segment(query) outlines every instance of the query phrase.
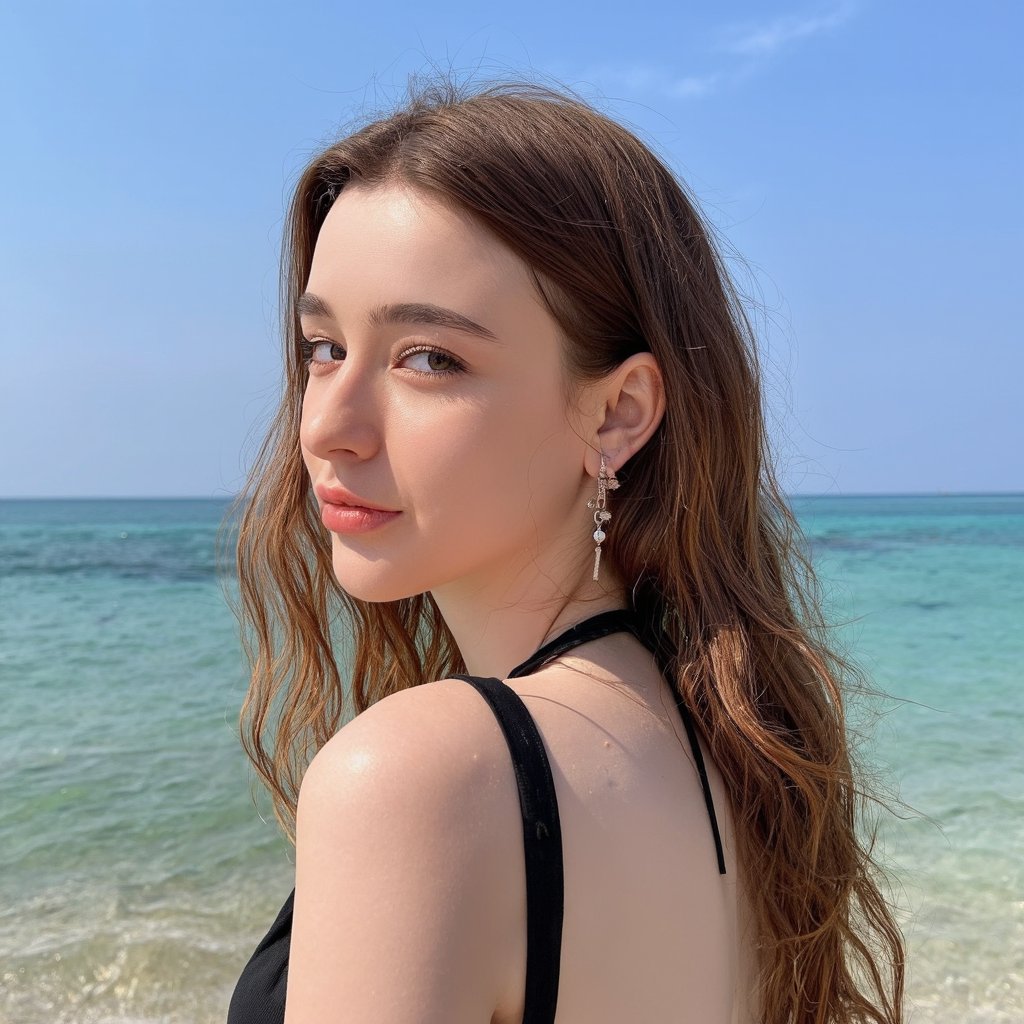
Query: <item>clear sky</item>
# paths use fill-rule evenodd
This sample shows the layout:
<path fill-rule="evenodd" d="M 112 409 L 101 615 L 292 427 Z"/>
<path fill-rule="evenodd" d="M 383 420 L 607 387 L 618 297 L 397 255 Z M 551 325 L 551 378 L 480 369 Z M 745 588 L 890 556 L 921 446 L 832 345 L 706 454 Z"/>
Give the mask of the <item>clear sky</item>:
<path fill-rule="evenodd" d="M 409 73 L 437 66 L 480 81 L 524 73 L 561 80 L 633 127 L 684 177 L 732 248 L 741 289 L 756 300 L 783 484 L 793 493 L 1024 490 L 1021 298 L 1023 5 L 1012 1 L 784 0 L 651 3 L 367 3 L 56 2 L 0 6 L 0 103 L 4 140 L 0 182 L 0 496 L 224 496 L 237 490 L 274 401 L 278 381 L 277 255 L 288 192 L 304 162 L 347 123 L 401 98 Z"/>

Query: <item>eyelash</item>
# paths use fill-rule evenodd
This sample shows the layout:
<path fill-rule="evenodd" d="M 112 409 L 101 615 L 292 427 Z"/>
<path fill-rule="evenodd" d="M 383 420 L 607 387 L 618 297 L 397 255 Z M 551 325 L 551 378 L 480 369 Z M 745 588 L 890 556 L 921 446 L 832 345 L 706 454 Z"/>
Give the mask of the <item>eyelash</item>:
<path fill-rule="evenodd" d="M 451 368 L 432 372 L 410 369 L 412 373 L 424 378 L 441 378 L 455 376 L 466 371 L 466 365 L 444 349 L 421 345 L 410 348 L 402 353 L 400 361 L 405 359 L 414 354 L 422 352 L 435 353 L 445 357 L 448 362 L 452 364 Z M 317 346 L 325 344 L 335 347 L 335 343 L 323 338 L 306 339 L 302 338 L 300 342 L 300 348 L 303 364 L 309 372 L 316 372 L 311 369 L 313 362 L 313 353 Z"/>

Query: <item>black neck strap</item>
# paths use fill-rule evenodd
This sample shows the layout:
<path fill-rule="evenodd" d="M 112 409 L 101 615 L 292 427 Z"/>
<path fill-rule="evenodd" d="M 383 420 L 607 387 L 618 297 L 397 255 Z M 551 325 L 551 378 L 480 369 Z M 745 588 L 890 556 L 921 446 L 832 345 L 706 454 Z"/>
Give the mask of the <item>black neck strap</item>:
<path fill-rule="evenodd" d="M 539 669 L 542 665 L 570 649 L 590 640 L 597 639 L 616 632 L 629 631 L 639 636 L 640 623 L 632 609 L 616 609 L 592 616 L 573 626 L 541 647 L 527 659 L 508 673 L 508 678 L 526 676 Z"/>
<path fill-rule="evenodd" d="M 661 671 L 670 682 L 689 742 L 701 785 L 713 835 L 719 874 L 726 873 L 723 847 L 705 762 L 698 740 L 696 728 L 692 715 L 684 700 L 676 692 L 675 681 L 662 644 L 657 642 L 633 609 L 614 609 L 590 617 L 571 627 L 555 638 L 543 645 L 531 656 L 508 673 L 507 678 L 520 677 L 528 675 L 559 655 L 583 643 L 617 632 L 629 631 L 653 653 Z"/>

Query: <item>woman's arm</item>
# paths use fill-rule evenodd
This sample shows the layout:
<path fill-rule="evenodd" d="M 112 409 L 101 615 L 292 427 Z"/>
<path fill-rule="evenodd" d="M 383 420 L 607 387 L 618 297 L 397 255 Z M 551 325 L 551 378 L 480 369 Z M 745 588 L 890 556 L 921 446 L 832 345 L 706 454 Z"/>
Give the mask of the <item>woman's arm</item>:
<path fill-rule="evenodd" d="M 506 753 L 482 703 L 471 689 L 459 681 L 440 681 L 390 695 L 346 725 L 315 757 L 304 778 L 298 802 L 295 906 L 287 995 L 286 1024 L 324 1024 L 347 1021 L 375 1024 L 486 1024 L 491 1020 L 507 970 L 508 924 L 498 920 L 495 865 L 508 863 L 495 848 L 495 835 L 506 837 L 510 830 L 495 827 L 495 813 L 515 810 L 494 799 L 496 773 L 509 767 L 497 765 L 496 754 Z"/>

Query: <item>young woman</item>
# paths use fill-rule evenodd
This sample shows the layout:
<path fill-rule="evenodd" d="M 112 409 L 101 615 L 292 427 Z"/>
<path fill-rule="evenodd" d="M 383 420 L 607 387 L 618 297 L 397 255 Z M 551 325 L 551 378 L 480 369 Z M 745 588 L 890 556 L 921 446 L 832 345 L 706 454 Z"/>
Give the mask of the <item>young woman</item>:
<path fill-rule="evenodd" d="M 296 888 L 244 971 L 232 1000 L 229 1024 L 645 1022 L 895 1022 L 902 1019 L 903 946 L 858 827 L 861 794 L 845 736 L 841 680 L 851 669 L 828 645 L 814 578 L 769 460 L 754 340 L 701 217 L 672 173 L 631 133 L 576 99 L 530 86 L 503 86 L 468 95 L 443 85 L 325 150 L 302 174 L 289 214 L 284 261 L 285 388 L 280 408 L 244 498 L 237 559 L 253 679 L 243 714 L 246 747 L 296 845 Z"/>

